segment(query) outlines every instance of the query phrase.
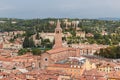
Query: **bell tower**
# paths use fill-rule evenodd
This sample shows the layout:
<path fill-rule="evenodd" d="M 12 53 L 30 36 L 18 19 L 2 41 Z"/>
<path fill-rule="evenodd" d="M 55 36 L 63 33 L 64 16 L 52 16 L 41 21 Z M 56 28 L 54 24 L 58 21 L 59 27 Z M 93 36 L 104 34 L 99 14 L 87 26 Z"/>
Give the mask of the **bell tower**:
<path fill-rule="evenodd" d="M 60 27 L 60 23 L 58 19 L 57 24 L 55 30 L 55 43 L 53 47 L 54 49 L 58 48 L 62 48 L 62 28 Z"/>

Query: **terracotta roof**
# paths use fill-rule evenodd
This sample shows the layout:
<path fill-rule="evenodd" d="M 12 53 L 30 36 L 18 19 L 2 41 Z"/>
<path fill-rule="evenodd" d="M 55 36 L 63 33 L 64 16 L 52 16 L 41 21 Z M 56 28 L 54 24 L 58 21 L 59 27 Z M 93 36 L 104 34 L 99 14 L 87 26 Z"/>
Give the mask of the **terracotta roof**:
<path fill-rule="evenodd" d="M 108 73 L 108 78 L 119 78 L 120 80 L 120 71 L 110 71 L 112 72 Z"/>
<path fill-rule="evenodd" d="M 70 50 L 76 50 L 72 48 L 59 48 L 57 49 L 52 49 L 48 51 L 47 52 L 47 53 L 52 54 L 53 54 L 65 51 Z"/>
<path fill-rule="evenodd" d="M 12 61 L 12 58 L 6 58 L 2 56 L 0 56 L 0 61 Z"/>
<path fill-rule="evenodd" d="M 84 71 L 83 75 L 82 76 L 87 79 L 84 80 L 106 80 L 105 76 L 106 74 L 107 73 L 100 72 L 95 69 L 91 69 L 93 70 Z M 81 80 L 82 80 L 82 79 L 81 78 Z"/>

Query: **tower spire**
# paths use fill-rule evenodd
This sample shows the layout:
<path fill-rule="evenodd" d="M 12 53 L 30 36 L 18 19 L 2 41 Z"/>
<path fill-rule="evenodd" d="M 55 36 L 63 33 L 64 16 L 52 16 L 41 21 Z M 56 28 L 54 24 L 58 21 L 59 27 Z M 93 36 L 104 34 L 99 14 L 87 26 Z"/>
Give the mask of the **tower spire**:
<path fill-rule="evenodd" d="M 58 18 L 57 23 L 57 28 L 60 28 L 60 22 Z"/>

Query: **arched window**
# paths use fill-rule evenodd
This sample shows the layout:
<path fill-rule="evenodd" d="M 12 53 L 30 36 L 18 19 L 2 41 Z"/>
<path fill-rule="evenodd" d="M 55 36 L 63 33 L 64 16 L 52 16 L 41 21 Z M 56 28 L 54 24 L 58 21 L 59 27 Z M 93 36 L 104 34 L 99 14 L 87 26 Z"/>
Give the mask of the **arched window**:
<path fill-rule="evenodd" d="M 56 33 L 59 33 L 59 31 L 56 31 Z"/>

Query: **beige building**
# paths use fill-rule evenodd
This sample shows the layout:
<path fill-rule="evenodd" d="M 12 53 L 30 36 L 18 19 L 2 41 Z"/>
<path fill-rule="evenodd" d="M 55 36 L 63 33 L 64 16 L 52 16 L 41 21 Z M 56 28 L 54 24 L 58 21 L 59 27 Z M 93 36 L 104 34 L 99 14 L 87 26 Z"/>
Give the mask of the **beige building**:
<path fill-rule="evenodd" d="M 40 32 L 40 37 L 42 37 L 44 39 L 49 39 L 51 43 L 52 41 L 53 43 L 54 39 L 55 33 L 46 33 L 42 32 L 41 34 Z"/>
<path fill-rule="evenodd" d="M 85 38 L 85 31 L 81 32 L 76 32 L 76 36 L 78 37 Z"/>
<path fill-rule="evenodd" d="M 70 46 L 76 49 L 77 49 L 81 50 L 79 51 L 81 55 L 94 55 L 95 52 L 100 50 L 102 48 L 107 48 L 108 46 L 109 45 L 104 45 L 90 44 L 84 44 L 80 43 L 82 44 L 73 44 Z"/>
<path fill-rule="evenodd" d="M 3 43 L 3 49 L 14 49 L 18 50 L 23 48 L 22 45 L 23 44 L 15 43 Z"/>

